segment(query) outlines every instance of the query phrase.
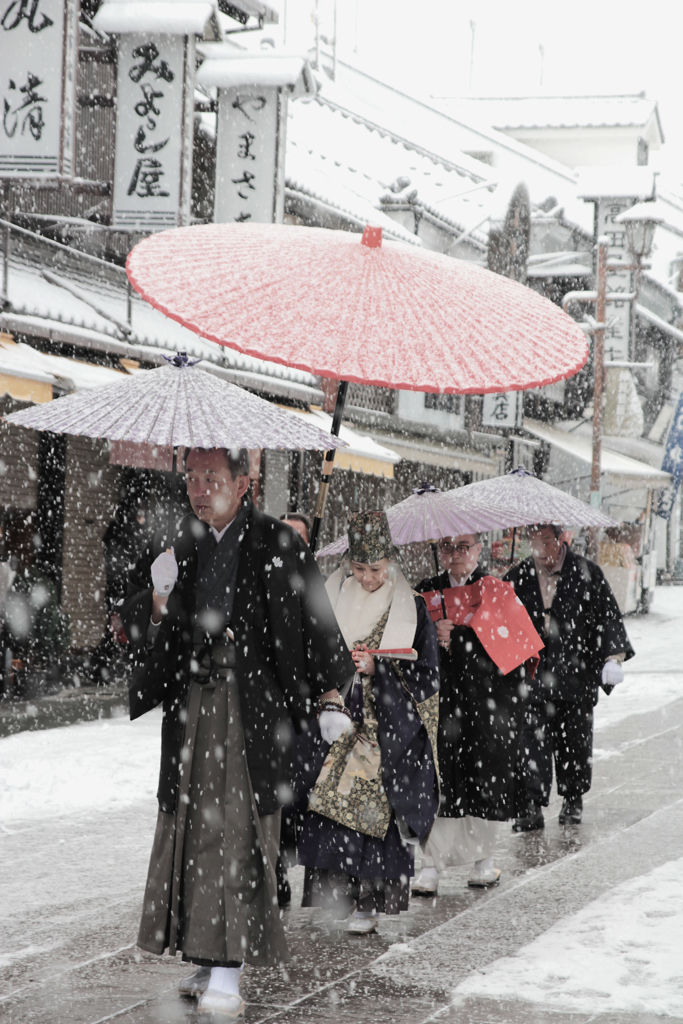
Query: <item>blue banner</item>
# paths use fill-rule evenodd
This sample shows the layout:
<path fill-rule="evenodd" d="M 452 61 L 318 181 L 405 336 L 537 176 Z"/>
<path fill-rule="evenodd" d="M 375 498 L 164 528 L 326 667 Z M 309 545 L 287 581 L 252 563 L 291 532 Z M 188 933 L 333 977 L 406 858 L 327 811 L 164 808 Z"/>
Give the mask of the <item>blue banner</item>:
<path fill-rule="evenodd" d="M 678 400 L 669 432 L 661 469 L 672 474 L 673 478 L 671 484 L 659 492 L 656 510 L 656 514 L 666 519 L 670 518 L 677 492 L 683 477 L 683 393 Z"/>

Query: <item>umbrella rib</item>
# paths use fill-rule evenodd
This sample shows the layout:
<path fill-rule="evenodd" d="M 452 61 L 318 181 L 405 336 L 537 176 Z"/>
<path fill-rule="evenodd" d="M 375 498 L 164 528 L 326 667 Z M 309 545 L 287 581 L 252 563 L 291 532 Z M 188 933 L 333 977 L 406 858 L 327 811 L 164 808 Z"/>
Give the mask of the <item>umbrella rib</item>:
<path fill-rule="evenodd" d="M 111 421 L 112 410 L 107 404 L 98 411 L 79 407 L 86 404 L 81 398 L 90 398 L 90 392 L 78 394 L 59 400 L 69 402 L 73 397 L 76 409 L 73 414 L 75 420 L 65 432 L 78 434 L 87 431 L 89 436 L 111 436 L 106 427 Z M 133 419 L 126 423 L 128 432 L 140 419 L 147 412 L 148 406 L 144 399 L 148 396 L 143 396 L 143 400 L 136 407 L 136 413 Z M 117 384 L 113 386 L 117 391 L 123 387 L 136 386 L 132 384 Z M 100 433 L 100 424 L 103 429 Z M 48 406 L 46 411 L 52 407 Z"/>
<path fill-rule="evenodd" d="M 175 390 L 175 396 L 173 412 L 171 420 L 171 435 L 169 441 L 160 441 L 159 444 L 170 444 L 171 447 L 174 447 L 173 438 L 173 425 L 175 421 L 175 411 L 177 407 L 178 389 L 178 384 Z M 153 419 L 148 430 L 148 436 L 153 431 L 159 421 L 161 414 L 163 411 L 163 403 L 160 403 L 156 411 Z M 161 368 L 165 370 L 167 368 Z"/>
<path fill-rule="evenodd" d="M 171 427 L 172 437 L 171 443 L 175 447 L 174 440 L 176 416 L 180 394 L 181 387 L 183 387 L 185 396 L 185 405 L 187 413 L 187 421 L 190 443 L 189 448 L 195 447 L 195 434 L 193 430 L 192 418 L 190 412 L 188 401 L 188 395 L 189 389 L 186 376 L 181 376 L 178 381 L 173 410 Z M 179 371 L 182 373 L 192 372 L 189 368 L 185 368 Z"/>

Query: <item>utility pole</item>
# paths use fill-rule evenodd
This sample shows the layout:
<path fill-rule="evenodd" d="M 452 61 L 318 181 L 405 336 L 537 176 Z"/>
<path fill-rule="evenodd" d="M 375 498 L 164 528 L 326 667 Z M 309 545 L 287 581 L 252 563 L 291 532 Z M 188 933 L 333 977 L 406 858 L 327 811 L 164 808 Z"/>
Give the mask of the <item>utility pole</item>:
<path fill-rule="evenodd" d="M 539 51 L 541 60 L 540 63 L 540 88 L 543 89 L 544 79 L 544 68 L 545 46 L 541 42 L 538 46 Z"/>
<path fill-rule="evenodd" d="M 473 70 L 474 56 L 474 47 L 475 41 L 476 23 L 472 20 L 469 21 L 471 36 L 470 59 L 469 78 L 469 85 L 468 92 L 470 96 L 472 93 Z"/>
<path fill-rule="evenodd" d="M 596 322 L 594 332 L 594 371 L 593 416 L 592 464 L 591 475 L 591 504 L 598 509 L 601 505 L 601 459 L 604 380 L 605 376 L 604 359 L 605 323 L 607 290 L 607 268 L 609 241 L 604 235 L 598 239 L 597 268 Z"/>
<path fill-rule="evenodd" d="M 319 4 L 319 0 L 315 0 L 315 8 L 314 12 L 315 24 L 315 69 L 320 71 L 320 23 Z"/>
<path fill-rule="evenodd" d="M 337 77 L 337 0 L 334 0 L 333 17 L 333 69 L 332 78 L 336 83 Z"/>

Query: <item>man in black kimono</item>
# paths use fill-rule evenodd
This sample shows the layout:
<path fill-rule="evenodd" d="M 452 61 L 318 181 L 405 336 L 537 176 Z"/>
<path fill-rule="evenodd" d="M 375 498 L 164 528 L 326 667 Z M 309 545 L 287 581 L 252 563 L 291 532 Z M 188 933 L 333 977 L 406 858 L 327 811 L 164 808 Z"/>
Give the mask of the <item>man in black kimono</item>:
<path fill-rule="evenodd" d="M 159 532 L 145 550 L 130 577 L 130 596 L 121 614 L 138 662 L 129 693 L 132 719 L 164 702 L 158 817 L 138 942 L 142 949 L 155 953 L 179 951 L 200 970 L 180 983 L 181 995 L 200 995 L 198 1011 L 235 1019 L 245 1011 L 238 987 L 242 963 L 272 966 L 287 960 L 287 946 L 277 906 L 275 867 L 279 843 L 281 806 L 291 798 L 292 731 L 305 729 L 325 698 L 320 727 L 335 740 L 348 725 L 336 689 L 354 673 L 313 556 L 293 530 L 256 510 L 247 496 L 249 463 L 247 450 L 193 449 L 187 454 L 186 479 L 192 514 L 184 517 L 170 541 Z"/>
<path fill-rule="evenodd" d="M 554 756 L 558 791 L 564 799 L 559 817 L 560 824 L 581 824 L 584 795 L 592 785 L 593 712 L 601 684 L 607 693 L 624 678 L 621 662 L 634 656 L 615 597 L 599 565 L 573 552 L 561 538 L 563 530 L 559 525 L 540 524 L 528 530 L 533 554 L 509 571 L 505 579 L 511 582 L 545 643 L 527 704 L 520 759 L 515 831 L 530 831 L 545 827 L 542 808 L 548 805 L 552 786 Z"/>
<path fill-rule="evenodd" d="M 443 619 L 435 623 L 440 646 L 440 694 L 438 740 L 438 756 L 441 786 L 440 812 L 424 849 L 421 873 L 412 886 L 414 895 L 435 896 L 440 872 L 448 866 L 475 862 L 467 883 L 474 887 L 487 887 L 497 883 L 501 871 L 494 866 L 493 855 L 501 821 L 514 817 L 514 774 L 523 718 L 526 671 L 523 665 L 504 676 L 486 652 L 473 628 Z M 478 533 L 442 538 L 438 545 L 443 572 L 418 584 L 416 590 L 422 593 L 473 584 L 487 575 L 477 564 L 483 547 Z"/>

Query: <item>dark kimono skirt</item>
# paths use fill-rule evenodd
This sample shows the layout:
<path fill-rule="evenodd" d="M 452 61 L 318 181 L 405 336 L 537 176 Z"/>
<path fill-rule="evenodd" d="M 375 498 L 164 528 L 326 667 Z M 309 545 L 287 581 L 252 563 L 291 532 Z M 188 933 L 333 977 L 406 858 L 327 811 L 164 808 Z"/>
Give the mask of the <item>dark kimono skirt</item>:
<path fill-rule="evenodd" d="M 515 817 L 515 779 L 527 691 L 531 679 L 523 665 L 505 675 L 497 668 L 470 627 L 455 625 L 451 631 L 449 649 L 440 651 L 441 681 L 438 738 L 438 754 L 441 777 L 441 817 L 470 817 L 493 821 L 504 821 Z M 450 587 L 448 573 L 443 574 L 423 581 L 415 588 L 420 592 Z M 487 574 L 477 567 L 470 578 L 472 584 Z"/>
<path fill-rule="evenodd" d="M 438 810 L 439 798 L 436 735 L 438 719 L 438 648 L 435 629 L 422 599 L 417 597 L 417 627 L 413 645 L 419 656 L 415 662 L 376 659 L 375 676 L 362 678 L 362 715 L 358 716 L 360 684 L 358 680 L 345 699 L 357 721 L 355 733 L 347 734 L 331 746 L 323 742 L 317 729 L 311 730 L 308 749 L 298 756 L 302 767 L 298 790 L 310 793 L 299 843 L 298 862 L 306 868 L 303 907 L 326 906 L 346 915 L 356 903 L 358 910 L 397 914 L 409 906 L 409 880 L 414 873 L 414 847 L 429 834 Z"/>

